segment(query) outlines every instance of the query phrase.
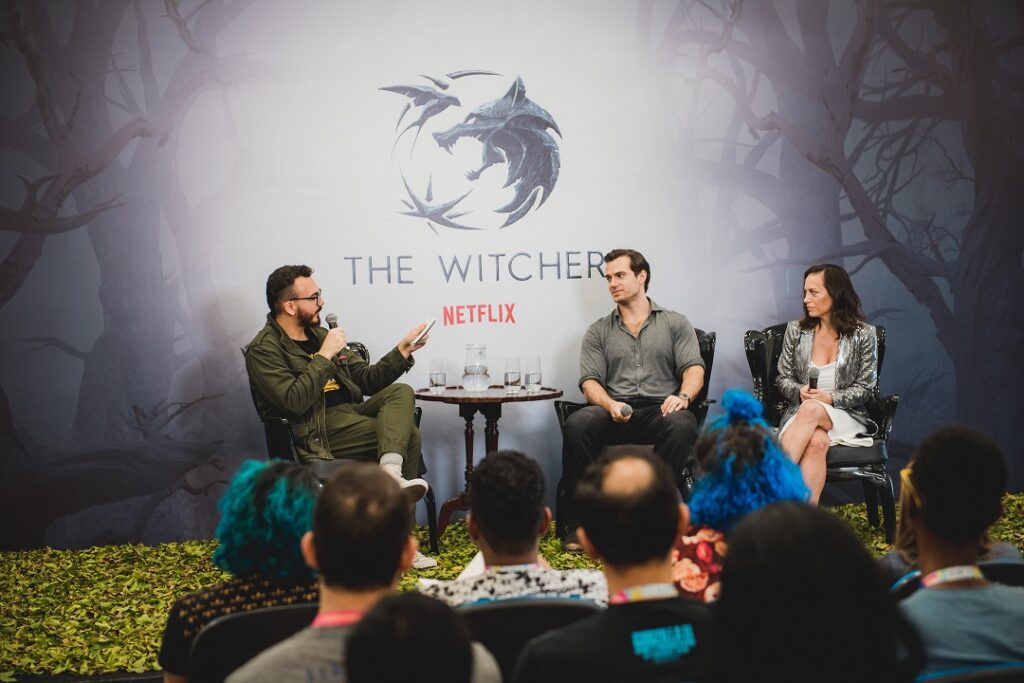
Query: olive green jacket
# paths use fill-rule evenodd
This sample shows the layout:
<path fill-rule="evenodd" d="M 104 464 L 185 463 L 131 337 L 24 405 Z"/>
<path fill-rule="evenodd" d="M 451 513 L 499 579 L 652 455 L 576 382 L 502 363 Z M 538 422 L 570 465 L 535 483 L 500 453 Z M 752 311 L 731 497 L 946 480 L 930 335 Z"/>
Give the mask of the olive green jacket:
<path fill-rule="evenodd" d="M 311 357 L 298 346 L 268 313 L 267 323 L 245 349 L 246 367 L 255 406 L 262 419 L 286 418 L 290 423 L 293 440 L 299 457 L 304 460 L 312 458 L 333 459 L 328 438 L 331 425 L 331 412 L 326 410 L 323 387 L 329 380 L 335 379 L 341 387 L 346 402 L 361 403 L 364 395 L 371 395 L 388 386 L 414 365 L 413 357 L 406 359 L 395 347 L 374 364 L 369 364 L 356 352 L 349 350 L 345 361 L 338 365 L 318 354 Z M 314 326 L 312 331 L 320 344 L 329 330 Z"/>

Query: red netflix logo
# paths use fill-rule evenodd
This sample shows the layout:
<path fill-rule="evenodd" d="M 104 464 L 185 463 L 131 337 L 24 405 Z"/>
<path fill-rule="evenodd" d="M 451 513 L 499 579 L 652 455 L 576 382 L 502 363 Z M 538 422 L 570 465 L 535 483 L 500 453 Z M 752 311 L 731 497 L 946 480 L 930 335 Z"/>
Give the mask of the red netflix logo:
<path fill-rule="evenodd" d="M 516 323 L 515 316 L 515 304 L 498 303 L 500 304 L 476 304 L 444 306 L 443 311 L 443 326 L 460 325 L 471 323 Z"/>

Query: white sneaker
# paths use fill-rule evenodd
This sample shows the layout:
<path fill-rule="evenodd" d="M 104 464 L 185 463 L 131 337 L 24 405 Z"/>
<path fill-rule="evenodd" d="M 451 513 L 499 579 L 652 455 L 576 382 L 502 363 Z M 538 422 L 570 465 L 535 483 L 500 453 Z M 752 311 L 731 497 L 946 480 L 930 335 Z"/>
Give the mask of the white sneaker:
<path fill-rule="evenodd" d="M 415 569 L 427 569 L 435 567 L 438 565 L 437 560 L 425 555 L 421 551 L 417 551 L 413 559 L 412 566 Z"/>
<path fill-rule="evenodd" d="M 411 504 L 420 500 L 427 492 L 429 485 L 424 479 L 418 478 L 407 480 L 402 475 L 400 465 L 391 463 L 386 464 L 382 463 L 381 468 L 395 479 L 403 489 Z"/>

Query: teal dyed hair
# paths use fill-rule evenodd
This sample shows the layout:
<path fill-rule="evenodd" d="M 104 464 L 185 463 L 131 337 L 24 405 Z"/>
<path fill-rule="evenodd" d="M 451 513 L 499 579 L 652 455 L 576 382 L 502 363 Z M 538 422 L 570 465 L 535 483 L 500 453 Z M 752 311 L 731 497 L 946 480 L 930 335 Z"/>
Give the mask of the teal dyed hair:
<path fill-rule="evenodd" d="M 729 389 L 723 395 L 722 404 L 727 413 L 711 421 L 696 447 L 697 458 L 703 474 L 694 487 L 689 506 L 694 524 L 704 525 L 726 533 L 744 515 L 772 503 L 785 500 L 806 502 L 810 494 L 799 469 L 783 452 L 763 416 L 763 407 L 753 396 L 739 389 Z"/>
<path fill-rule="evenodd" d="M 216 532 L 219 545 L 213 556 L 213 564 L 239 577 L 258 576 L 299 580 L 310 580 L 314 575 L 301 557 L 300 538 L 311 529 L 313 510 L 319 486 L 315 478 L 299 464 L 283 461 L 272 462 L 248 460 L 243 463 L 218 504 L 221 516 Z"/>

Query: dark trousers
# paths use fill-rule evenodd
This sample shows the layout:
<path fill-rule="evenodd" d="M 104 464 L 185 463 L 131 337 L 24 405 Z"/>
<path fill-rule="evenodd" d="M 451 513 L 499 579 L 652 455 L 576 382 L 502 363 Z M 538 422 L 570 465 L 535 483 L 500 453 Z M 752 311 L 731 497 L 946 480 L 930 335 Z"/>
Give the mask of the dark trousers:
<path fill-rule="evenodd" d="M 673 484 L 678 485 L 690 457 L 698 432 L 696 417 L 687 409 L 661 416 L 660 403 L 635 403 L 633 417 L 626 423 L 615 423 L 606 410 L 598 406 L 588 406 L 575 412 L 567 419 L 563 433 L 562 472 L 562 493 L 557 510 L 559 528 L 571 531 L 580 525 L 574 509 L 573 501 L 577 480 L 588 465 L 595 461 L 605 447 L 613 445 L 632 444 L 652 445 L 655 453 L 666 462 L 677 479 Z"/>

